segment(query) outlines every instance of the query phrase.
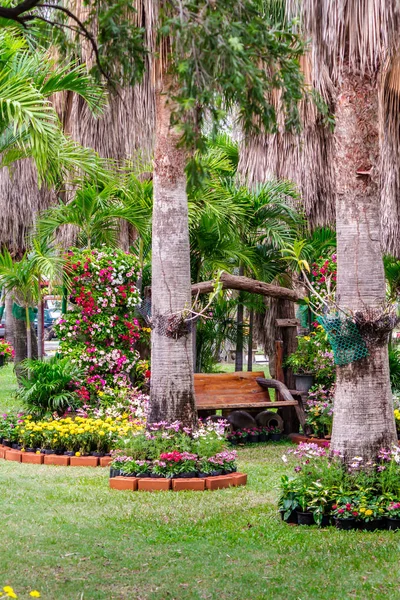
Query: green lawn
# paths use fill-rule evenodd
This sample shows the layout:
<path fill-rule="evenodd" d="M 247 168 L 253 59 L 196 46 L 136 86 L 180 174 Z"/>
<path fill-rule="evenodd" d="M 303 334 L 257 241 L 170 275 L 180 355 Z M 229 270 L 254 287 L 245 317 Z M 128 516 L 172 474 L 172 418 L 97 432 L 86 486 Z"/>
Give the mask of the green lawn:
<path fill-rule="evenodd" d="M 333 529 L 299 528 L 282 524 L 276 512 L 277 485 L 281 474 L 289 470 L 280 458 L 287 445 L 283 443 L 239 450 L 239 467 L 249 474 L 248 487 L 201 493 L 134 493 L 109 490 L 106 469 L 70 468 L 25 465 L 0 461 L 1 566 L 0 585 L 12 585 L 21 596 L 29 589 L 39 589 L 44 600 L 169 599 L 263 600 L 268 599 L 299 600 L 400 599 L 400 572 L 398 568 L 400 535 L 393 532 L 341 532 Z M 1 403 L 8 402 L 6 387 L 13 389 L 9 374 L 3 370 L 0 374 Z"/>

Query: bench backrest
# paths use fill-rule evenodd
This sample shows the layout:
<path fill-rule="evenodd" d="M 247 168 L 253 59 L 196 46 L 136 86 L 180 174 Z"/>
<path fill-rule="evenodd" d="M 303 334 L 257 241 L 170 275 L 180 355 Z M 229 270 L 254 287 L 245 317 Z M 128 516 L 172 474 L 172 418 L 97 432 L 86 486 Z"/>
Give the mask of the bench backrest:
<path fill-rule="evenodd" d="M 194 375 L 195 392 L 197 408 L 206 408 L 208 407 L 218 409 L 219 406 L 224 407 L 231 404 L 236 406 L 242 404 L 244 409 L 246 405 L 262 405 L 271 400 L 267 389 L 261 388 L 256 381 L 256 378 L 265 376 L 263 371 L 256 372 L 240 372 L 216 374 L 204 374 L 200 373 Z"/>

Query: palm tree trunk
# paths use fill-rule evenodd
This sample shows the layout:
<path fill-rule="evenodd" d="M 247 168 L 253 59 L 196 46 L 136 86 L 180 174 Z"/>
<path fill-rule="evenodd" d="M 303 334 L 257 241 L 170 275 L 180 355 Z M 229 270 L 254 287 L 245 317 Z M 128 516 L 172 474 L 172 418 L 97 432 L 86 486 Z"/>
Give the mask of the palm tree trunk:
<path fill-rule="evenodd" d="M 31 327 L 29 311 L 29 307 L 27 306 L 25 307 L 26 321 L 26 328 L 27 350 L 27 356 L 28 360 L 32 360 L 32 344 Z"/>
<path fill-rule="evenodd" d="M 382 258 L 379 191 L 374 173 L 377 165 L 379 150 L 377 123 L 378 106 L 374 81 L 347 75 L 343 80 L 336 107 L 336 158 L 335 162 L 337 189 L 336 210 L 337 225 L 338 267 L 337 299 L 340 307 L 352 311 L 381 310 L 385 299 L 385 282 Z M 347 462 L 355 456 L 360 456 L 365 460 L 373 460 L 381 447 L 388 447 L 397 442 L 389 375 L 387 343 L 370 345 L 370 355 L 366 358 L 337 368 L 337 376 L 332 437 L 332 448 L 341 453 Z M 371 175 L 360 174 L 370 171 Z"/>
<path fill-rule="evenodd" d="M 11 295 L 8 291 L 5 296 L 5 317 L 6 321 L 5 332 L 5 337 L 10 344 L 15 348 L 15 342 L 14 338 L 15 334 L 15 320 L 12 313 L 13 304 L 13 300 Z"/>
<path fill-rule="evenodd" d="M 249 314 L 249 326 L 248 345 L 247 370 L 252 372 L 253 368 L 253 340 L 254 318 L 254 309 L 250 309 Z"/>
<path fill-rule="evenodd" d="M 37 339 L 38 357 L 39 361 L 43 359 L 44 351 L 44 305 L 43 298 L 41 292 L 41 279 L 39 275 L 38 287 L 39 285 L 39 299 L 38 303 L 37 326 Z"/>
<path fill-rule="evenodd" d="M 241 291 L 239 294 L 237 310 L 237 320 L 236 318 L 237 328 L 236 346 L 235 355 L 235 372 L 243 371 L 243 326 L 244 314 L 243 295 Z M 239 276 L 244 276 L 244 270 L 243 266 L 239 266 Z"/>
<path fill-rule="evenodd" d="M 185 169 L 187 154 L 185 150 L 177 147 L 180 135 L 170 126 L 171 104 L 166 95 L 158 92 L 156 102 L 156 141 L 154 171 L 154 193 L 152 235 L 152 366 L 149 418 L 149 423 L 164 420 L 171 422 L 178 420 L 189 426 L 194 426 L 197 416 L 195 405 L 193 377 L 193 353 L 191 332 L 178 332 L 175 326 L 179 322 L 184 311 L 191 306 L 190 256 L 189 248 L 188 212 Z"/>

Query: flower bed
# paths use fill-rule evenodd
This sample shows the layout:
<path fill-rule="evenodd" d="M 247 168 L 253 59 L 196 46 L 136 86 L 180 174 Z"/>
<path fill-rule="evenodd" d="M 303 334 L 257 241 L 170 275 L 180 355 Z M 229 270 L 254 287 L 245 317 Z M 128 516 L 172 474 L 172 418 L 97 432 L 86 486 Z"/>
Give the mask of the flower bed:
<path fill-rule="evenodd" d="M 138 420 L 132 420 L 127 412 L 114 417 L 108 416 L 99 417 L 79 416 L 34 421 L 30 415 L 26 416 L 20 413 L 16 415 L 3 414 L 0 420 L 0 441 L 5 448 L 31 453 L 72 456 L 78 457 L 93 455 L 99 458 L 110 453 L 112 449 L 116 448 L 121 440 L 133 435 L 143 428 L 143 423 Z"/>
<path fill-rule="evenodd" d="M 367 530 L 386 529 L 400 529 L 400 499 L 399 492 L 400 470 L 400 448 L 381 449 L 375 462 L 364 463 L 361 457 L 355 457 L 347 468 L 338 455 L 313 443 L 301 443 L 297 449 L 288 451 L 289 457 L 285 454 L 282 459 L 287 463 L 291 454 L 297 458 L 297 464 L 293 467 L 296 474 L 292 479 L 284 475 L 281 480 L 281 495 L 279 505 L 282 517 L 286 521 L 303 525 L 315 524 L 322 526 L 334 523 L 338 529 L 360 529 Z"/>
<path fill-rule="evenodd" d="M 221 489 L 232 487 L 244 486 L 247 482 L 247 474 L 235 472 L 220 476 L 210 476 L 203 478 L 162 478 L 117 476 L 110 479 L 110 488 L 119 490 L 140 491 L 167 491 L 171 490 L 176 491 L 201 491 Z"/>
<path fill-rule="evenodd" d="M 227 439 L 229 443 L 235 446 L 241 444 L 246 444 L 263 443 L 269 441 L 280 441 L 282 434 L 280 427 L 252 427 L 254 428 L 240 429 L 236 430 L 227 434 Z"/>
<path fill-rule="evenodd" d="M 14 351 L 11 345 L 5 340 L 0 340 L 0 367 L 3 366 L 10 360 L 14 357 Z"/>

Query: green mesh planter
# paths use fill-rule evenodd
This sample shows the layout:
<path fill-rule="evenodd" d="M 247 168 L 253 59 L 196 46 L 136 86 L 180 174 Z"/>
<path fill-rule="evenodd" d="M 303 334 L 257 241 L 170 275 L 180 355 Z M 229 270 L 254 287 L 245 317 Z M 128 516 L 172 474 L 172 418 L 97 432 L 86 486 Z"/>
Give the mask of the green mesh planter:
<path fill-rule="evenodd" d="M 356 324 L 349 318 L 335 314 L 331 314 L 323 317 L 318 317 L 317 320 L 320 325 L 322 325 L 327 334 L 328 338 L 333 350 L 335 364 L 340 366 L 352 363 L 368 356 L 369 354 L 366 344 L 359 331 Z"/>

